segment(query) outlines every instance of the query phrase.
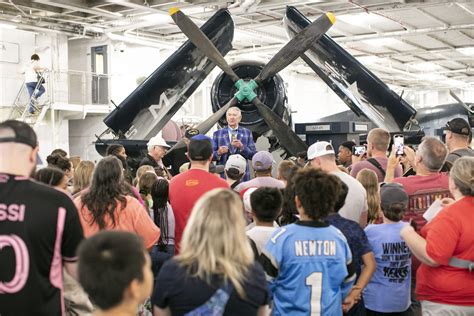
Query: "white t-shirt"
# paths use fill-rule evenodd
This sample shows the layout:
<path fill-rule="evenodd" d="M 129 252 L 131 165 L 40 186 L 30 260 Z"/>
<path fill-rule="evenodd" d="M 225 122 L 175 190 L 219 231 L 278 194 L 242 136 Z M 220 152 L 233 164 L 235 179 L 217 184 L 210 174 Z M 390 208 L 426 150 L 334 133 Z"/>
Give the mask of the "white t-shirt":
<path fill-rule="evenodd" d="M 38 62 L 40 61 L 32 60 L 31 60 L 29 64 L 26 65 L 24 69 L 25 77 L 25 81 L 26 83 L 33 82 L 37 82 L 37 74 L 35 70 L 35 68 L 40 67 L 38 68 L 43 68 L 43 66 Z"/>
<path fill-rule="evenodd" d="M 246 232 L 247 236 L 253 240 L 255 242 L 258 252 L 261 253 L 263 248 L 271 237 L 273 233 L 277 228 L 278 227 L 257 226 L 255 226 Z"/>
<path fill-rule="evenodd" d="M 367 212 L 368 208 L 367 201 L 367 194 L 365 189 L 360 182 L 348 174 L 341 171 L 335 171 L 330 173 L 340 178 L 348 187 L 348 194 L 345 200 L 344 206 L 340 209 L 338 213 L 343 217 L 347 219 L 352 220 L 359 223 L 360 217 L 363 212 Z"/>

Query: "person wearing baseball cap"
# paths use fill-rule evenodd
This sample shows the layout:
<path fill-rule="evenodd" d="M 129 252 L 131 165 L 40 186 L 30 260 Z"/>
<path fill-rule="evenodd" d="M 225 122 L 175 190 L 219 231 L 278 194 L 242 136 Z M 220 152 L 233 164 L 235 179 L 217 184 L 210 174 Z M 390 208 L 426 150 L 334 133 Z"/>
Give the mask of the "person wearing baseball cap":
<path fill-rule="evenodd" d="M 0 206 L 1 211 L 0 228 L 1 243 L 0 268 L 1 274 L 0 315 L 59 315 L 63 313 L 62 298 L 63 278 L 52 278 L 51 276 L 62 272 L 64 268 L 71 276 L 76 277 L 76 250 L 83 237 L 83 232 L 77 210 L 70 197 L 61 191 L 29 179 L 36 166 L 36 159 L 39 148 L 37 137 L 33 129 L 26 123 L 13 120 L 9 120 L 0 123 Z"/>
<path fill-rule="evenodd" d="M 446 137 L 446 144 L 449 150 L 449 154 L 446 159 L 451 165 L 457 159 L 461 157 L 474 157 L 474 151 L 469 146 L 472 140 L 472 132 L 470 124 L 462 118 L 454 118 L 446 123 L 445 129 Z"/>
<path fill-rule="evenodd" d="M 245 173 L 247 166 L 247 160 L 239 154 L 233 154 L 235 155 L 230 155 L 225 165 L 224 169 L 227 183 L 229 184 L 231 189 L 233 189 L 239 184 L 240 184 L 243 177 Z"/>
<path fill-rule="evenodd" d="M 178 174 L 171 179 L 169 186 L 169 199 L 175 218 L 175 254 L 179 253 L 181 239 L 189 217 L 196 201 L 207 192 L 216 188 L 229 188 L 227 182 L 214 174 L 210 173 L 210 166 L 213 155 L 212 140 L 207 136 L 200 134 L 191 137 L 187 150 L 187 155 L 190 161 L 190 167 L 188 171 Z"/>
<path fill-rule="evenodd" d="M 166 142 L 162 136 L 161 132 L 155 136 L 150 139 L 147 144 L 148 153 L 140 162 L 139 166 L 149 165 L 155 168 L 157 174 L 164 174 L 169 180 L 172 176 L 164 164 L 162 160 L 170 146 Z"/>
<path fill-rule="evenodd" d="M 355 221 L 365 228 L 367 221 L 367 212 L 368 208 L 367 203 L 367 194 L 365 188 L 356 179 L 344 172 L 340 171 L 336 163 L 336 153 L 333 147 L 329 142 L 324 141 L 320 141 L 312 144 L 307 151 L 307 155 L 310 166 L 324 171 L 331 174 L 335 175 L 348 186 L 349 190 L 343 207 L 339 210 L 339 214 L 343 217 Z"/>
<path fill-rule="evenodd" d="M 409 223 L 401 221 L 408 204 L 409 198 L 402 185 L 395 183 L 389 183 L 384 185 L 380 188 L 381 206 L 383 214 L 383 224 L 369 225 L 365 230 L 368 239 L 375 256 L 377 266 L 374 274 L 364 290 L 364 301 L 366 309 L 370 314 L 387 313 L 398 313 L 402 314 L 409 309 L 411 302 L 411 277 L 412 263 L 410 250 L 401 237 L 400 232 Z"/>
<path fill-rule="evenodd" d="M 245 189 L 249 187 L 274 187 L 278 188 L 283 189 L 285 186 L 284 182 L 276 179 L 272 177 L 272 167 L 275 162 L 271 153 L 267 151 L 258 151 L 252 158 L 252 166 L 255 173 L 255 178 L 251 180 L 241 183 L 234 189 L 238 192 Z"/>

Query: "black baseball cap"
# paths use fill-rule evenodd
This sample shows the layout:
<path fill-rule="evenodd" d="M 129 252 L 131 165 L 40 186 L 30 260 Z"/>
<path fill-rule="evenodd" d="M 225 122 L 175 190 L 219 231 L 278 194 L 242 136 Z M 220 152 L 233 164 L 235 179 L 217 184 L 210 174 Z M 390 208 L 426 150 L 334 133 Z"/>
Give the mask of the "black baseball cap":
<path fill-rule="evenodd" d="M 356 146 L 356 143 L 352 141 L 346 141 L 342 143 L 341 142 L 340 146 L 344 147 L 351 151 L 354 146 Z"/>
<path fill-rule="evenodd" d="M 407 207 L 409 198 L 402 184 L 396 183 L 387 183 L 380 187 L 380 191 L 381 205 L 382 209 L 388 209 L 392 204 L 396 204 L 398 203 L 403 204 L 405 208 Z"/>
<path fill-rule="evenodd" d="M 446 123 L 446 130 L 448 130 L 456 134 L 458 134 L 468 136 L 471 134 L 471 127 L 467 121 L 462 118 L 454 118 Z"/>
<path fill-rule="evenodd" d="M 211 157 L 213 153 L 212 144 L 212 139 L 207 136 L 199 134 L 190 139 L 190 142 L 188 146 L 188 155 L 191 160 L 199 161 L 203 161 L 207 160 Z"/>
<path fill-rule="evenodd" d="M 12 131 L 14 135 L 7 137 L 0 137 L 0 143 L 5 143 L 9 142 L 25 144 L 33 148 L 35 148 L 38 144 L 36 133 L 34 131 L 29 125 L 23 122 L 15 120 L 8 120 L 0 123 L 0 130 L 4 129 Z"/>

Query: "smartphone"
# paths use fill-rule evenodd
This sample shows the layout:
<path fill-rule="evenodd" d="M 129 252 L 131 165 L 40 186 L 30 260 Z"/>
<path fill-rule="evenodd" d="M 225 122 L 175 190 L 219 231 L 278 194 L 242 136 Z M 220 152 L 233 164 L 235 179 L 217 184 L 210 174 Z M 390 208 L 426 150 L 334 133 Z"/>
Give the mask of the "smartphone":
<path fill-rule="evenodd" d="M 395 136 L 394 134 L 394 143 L 396 150 L 396 156 L 402 156 L 404 153 L 404 135 L 400 134 L 396 134 Z"/>
<path fill-rule="evenodd" d="M 353 146 L 352 149 L 352 154 L 356 156 L 361 156 L 365 154 L 366 152 L 366 147 L 364 146 Z"/>

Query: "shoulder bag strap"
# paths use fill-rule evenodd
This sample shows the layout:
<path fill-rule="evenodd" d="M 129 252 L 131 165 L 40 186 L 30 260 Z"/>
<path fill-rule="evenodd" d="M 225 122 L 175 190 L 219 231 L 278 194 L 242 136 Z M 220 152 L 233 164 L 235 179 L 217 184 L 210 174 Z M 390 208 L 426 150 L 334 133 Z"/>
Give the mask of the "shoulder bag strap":
<path fill-rule="evenodd" d="M 386 173 L 385 171 L 377 160 L 373 158 L 368 158 L 370 159 L 365 160 L 370 163 L 378 169 L 382 174 L 383 178 L 385 178 Z"/>

